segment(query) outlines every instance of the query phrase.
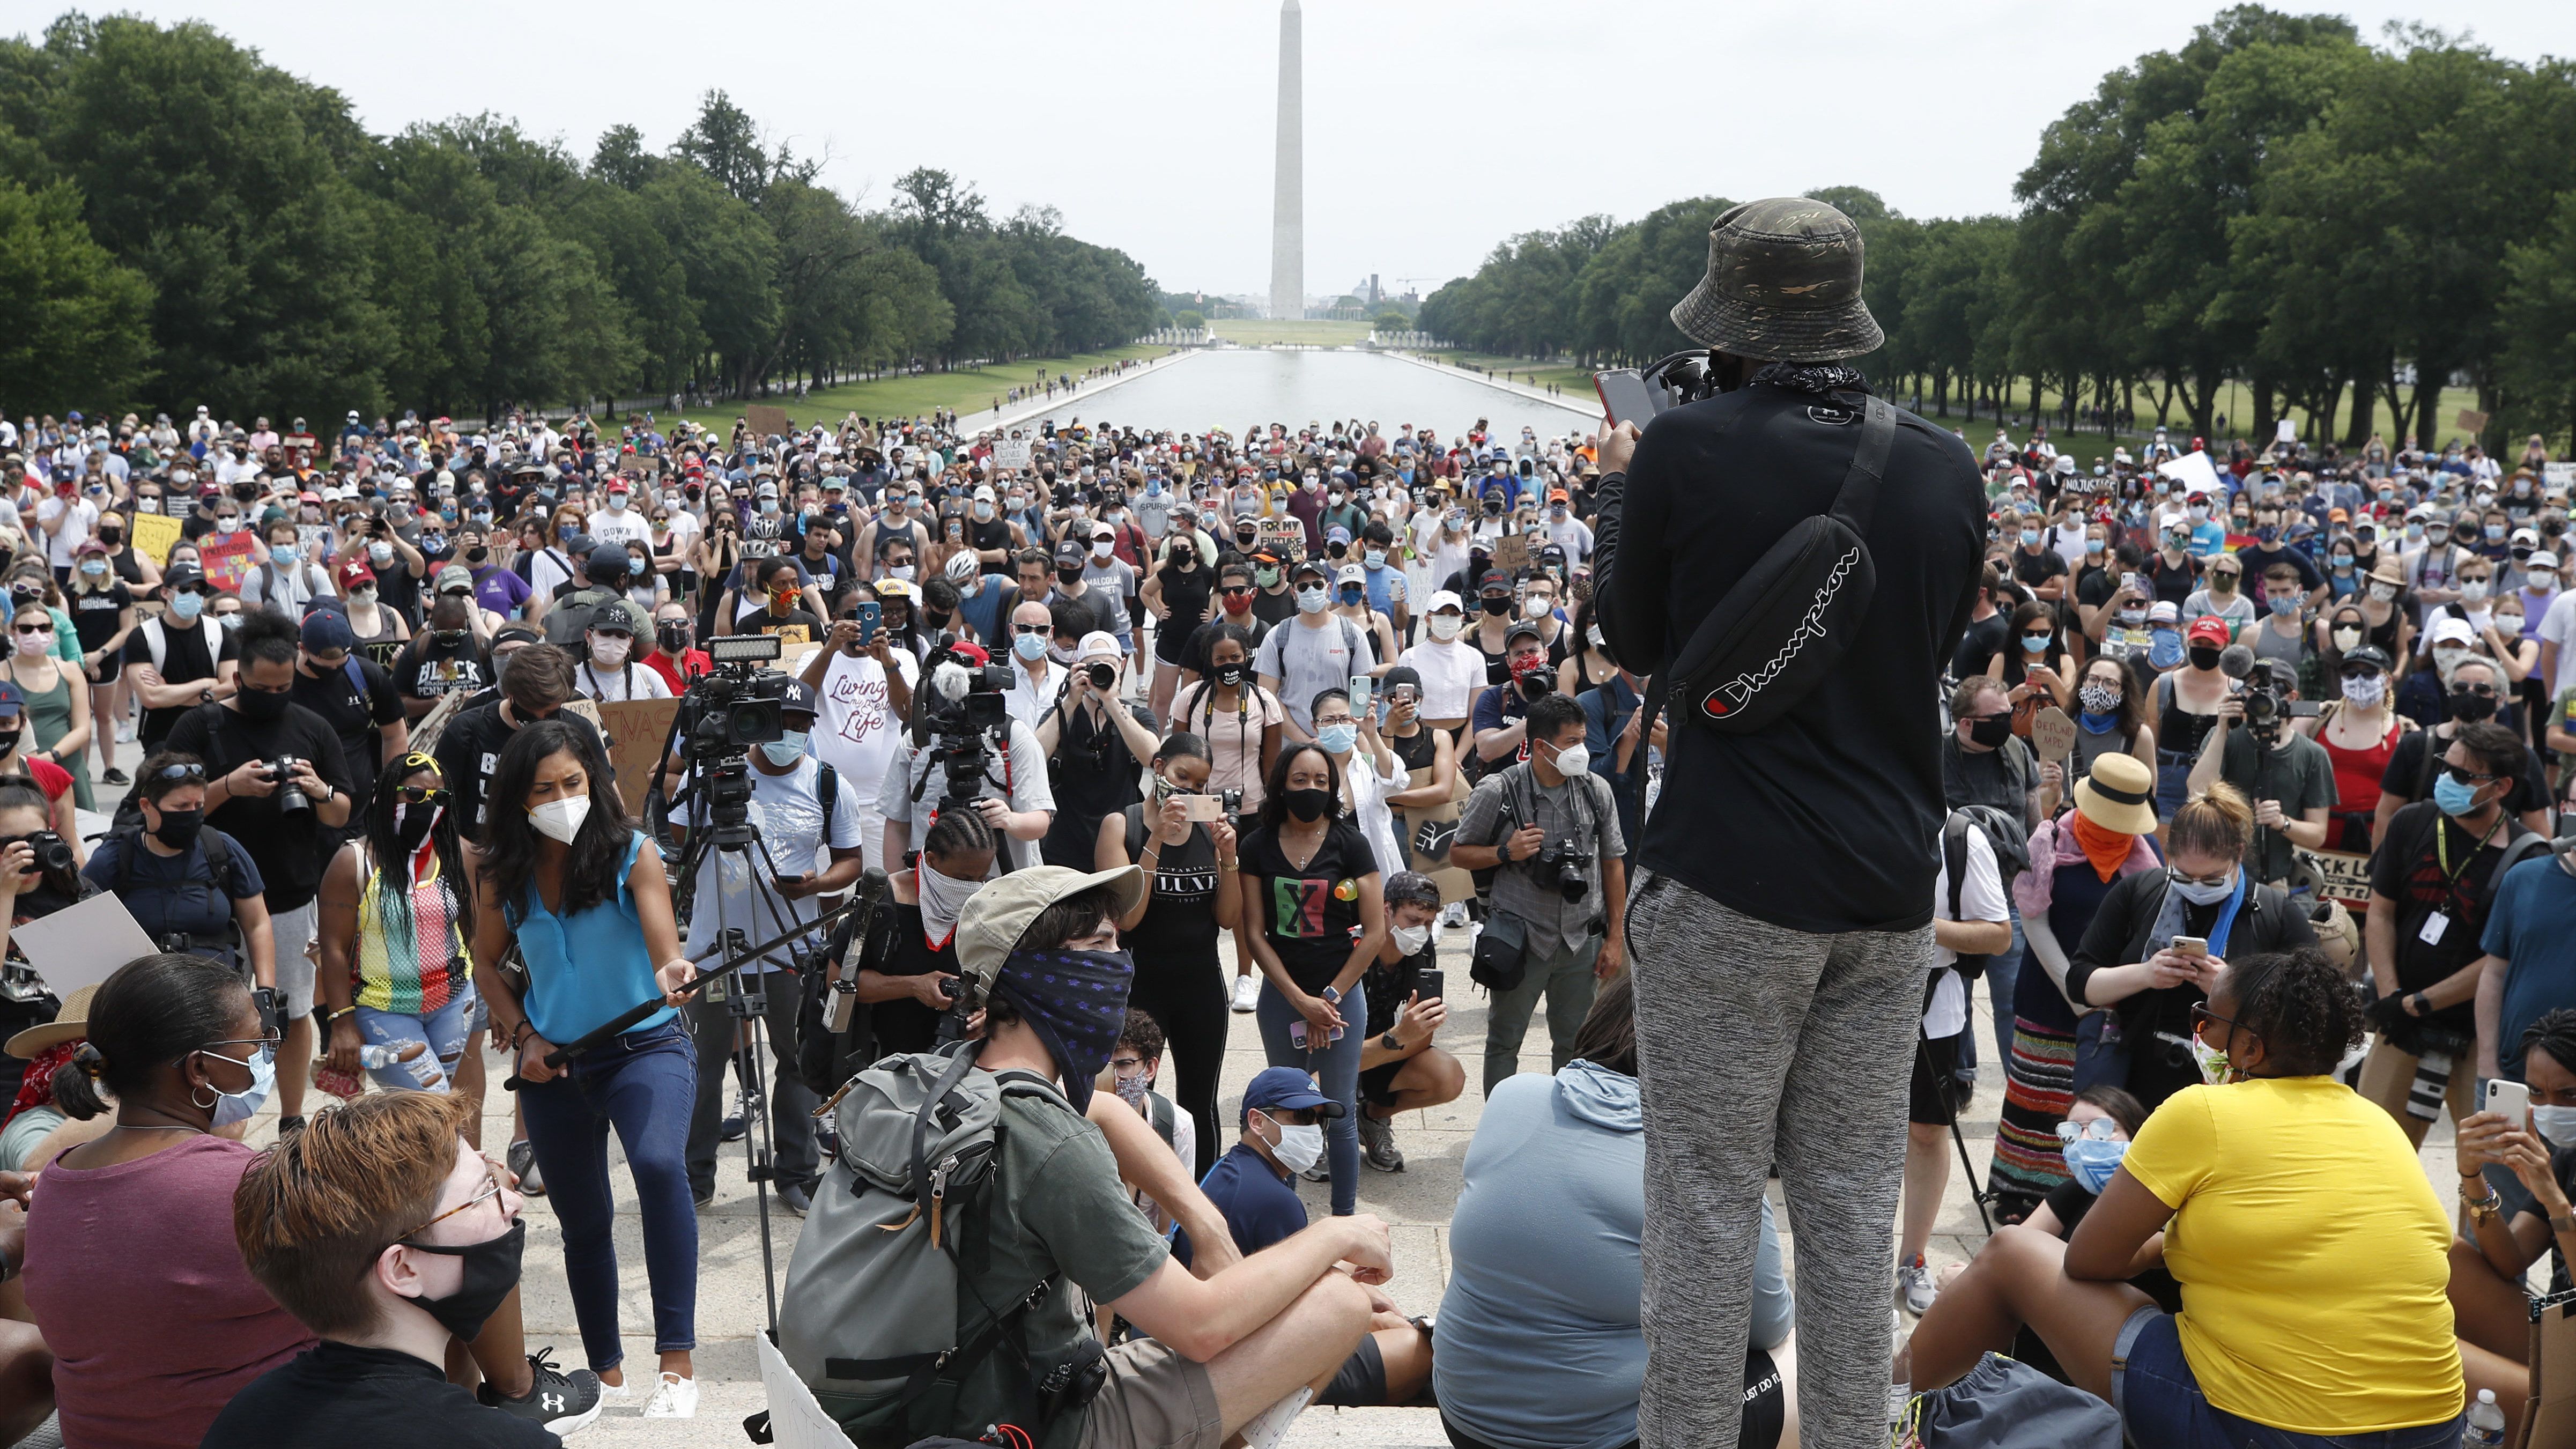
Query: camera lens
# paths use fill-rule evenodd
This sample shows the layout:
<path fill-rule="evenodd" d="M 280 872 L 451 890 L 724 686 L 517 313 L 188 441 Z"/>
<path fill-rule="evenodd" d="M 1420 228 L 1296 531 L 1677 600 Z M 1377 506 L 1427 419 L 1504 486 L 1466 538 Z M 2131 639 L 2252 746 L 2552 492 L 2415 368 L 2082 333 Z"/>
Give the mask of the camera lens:
<path fill-rule="evenodd" d="M 1116 676 L 1115 668 L 1105 663 L 1094 663 L 1088 667 L 1088 675 L 1095 688 L 1106 690 L 1113 686 Z"/>

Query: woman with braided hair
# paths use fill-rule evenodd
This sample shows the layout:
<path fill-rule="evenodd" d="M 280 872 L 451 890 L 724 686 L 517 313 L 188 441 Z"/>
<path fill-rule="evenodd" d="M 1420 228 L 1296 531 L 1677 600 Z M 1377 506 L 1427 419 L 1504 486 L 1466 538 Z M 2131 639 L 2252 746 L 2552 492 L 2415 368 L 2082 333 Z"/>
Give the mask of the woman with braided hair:
<path fill-rule="evenodd" d="M 2378 1449 L 2448 1449 L 2459 1441 L 2464 1379 L 2445 1286 L 2450 1276 L 2448 1220 L 2402 1134 L 2391 1131 L 2387 1115 L 2332 1075 L 2363 1034 L 2362 1008 L 2339 970 L 2316 950 L 2245 955 L 2210 980 L 2207 1000 L 2193 1009 L 2193 1050 L 2205 1082 L 2179 1090 L 2149 1117 L 2069 1242 L 2022 1226 L 2003 1228 L 1924 1317 L 1908 1351 L 1910 1380 L 1918 1391 L 1954 1382 L 2027 1324 L 2049 1347 L 2075 1384 L 2112 1402 L 2132 1442 L 2184 1449 L 2321 1449 L 2363 1434 Z M 2127 1281 L 2157 1247 L 2182 1292 L 2182 1312 L 2170 1315 Z"/>

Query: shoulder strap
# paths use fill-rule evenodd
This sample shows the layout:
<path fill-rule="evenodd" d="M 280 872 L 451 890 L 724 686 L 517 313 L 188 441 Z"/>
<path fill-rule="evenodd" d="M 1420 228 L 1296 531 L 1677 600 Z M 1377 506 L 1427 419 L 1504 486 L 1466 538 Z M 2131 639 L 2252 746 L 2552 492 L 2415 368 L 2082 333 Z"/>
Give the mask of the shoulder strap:
<path fill-rule="evenodd" d="M 142 629 L 149 653 L 156 672 L 165 671 L 167 646 L 166 627 L 157 616 L 143 621 Z"/>
<path fill-rule="evenodd" d="M 1176 1116 L 1173 1102 L 1158 1093 L 1150 1093 L 1148 1098 L 1151 1110 L 1151 1123 L 1154 1131 L 1167 1147 L 1173 1145 L 1176 1126 Z"/>
<path fill-rule="evenodd" d="M 2508 844 L 2488 880 L 2485 899 L 2491 906 L 2506 874 L 2521 862 L 2534 856 L 2548 853 L 2553 842 L 2550 838 L 2535 832 L 2523 831 Z"/>
<path fill-rule="evenodd" d="M 1964 877 L 1967 866 L 1968 852 L 1966 838 L 1970 823 L 1963 814 L 1952 812 L 1945 821 L 1942 834 L 1942 845 L 1947 881 L 1949 919 L 1955 923 L 1961 918 Z"/>
<path fill-rule="evenodd" d="M 817 794 L 822 809 L 824 838 L 828 844 L 837 801 L 838 787 L 837 771 L 831 763 L 818 761 Z"/>
<path fill-rule="evenodd" d="M 1884 399 L 1871 395 L 1864 397 L 1864 416 L 1852 461 L 1830 513 L 1862 537 L 1867 535 L 1895 430 L 1894 409 Z"/>

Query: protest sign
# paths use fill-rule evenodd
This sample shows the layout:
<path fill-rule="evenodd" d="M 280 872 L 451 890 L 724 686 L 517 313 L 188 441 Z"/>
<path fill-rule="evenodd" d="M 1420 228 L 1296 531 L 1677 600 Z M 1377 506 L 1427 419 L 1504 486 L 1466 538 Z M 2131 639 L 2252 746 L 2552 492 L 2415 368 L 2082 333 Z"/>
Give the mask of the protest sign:
<path fill-rule="evenodd" d="M 242 529 L 229 536 L 207 534 L 198 541 L 200 561 L 209 581 L 220 590 L 238 593 L 250 572 L 263 560 L 266 546 L 259 535 L 247 529 Z"/>
<path fill-rule="evenodd" d="M 2489 413 L 2468 409 L 2460 409 L 2455 418 L 2455 425 L 2464 432 L 2471 434 L 2482 434 L 2488 425 Z"/>
<path fill-rule="evenodd" d="M 997 467 L 1024 471 L 1031 466 L 1033 451 L 1033 440 L 1015 437 L 1001 440 L 994 444 L 993 460 Z"/>
<path fill-rule="evenodd" d="M 2031 738 L 2042 761 L 2062 763 L 2072 754 L 2076 740 L 2076 728 L 2072 720 L 2059 708 L 2050 706 L 2040 711 L 2033 721 Z"/>
<path fill-rule="evenodd" d="M 2194 451 L 2158 464 L 2156 471 L 2161 475 L 2183 481 L 2187 493 L 2198 491 L 2217 496 L 2222 490 L 2215 468 L 2206 452 Z"/>
<path fill-rule="evenodd" d="M 788 415 L 783 408 L 769 405 L 748 405 L 744 411 L 745 421 L 753 432 L 763 438 L 785 435 L 789 429 Z"/>
<path fill-rule="evenodd" d="M 1261 545 L 1284 562 L 1293 563 L 1305 558 L 1305 528 L 1303 523 L 1294 517 L 1265 518 L 1260 525 Z"/>
<path fill-rule="evenodd" d="M 162 514 L 138 513 L 132 516 L 130 527 L 130 546 L 159 566 L 166 566 L 171 549 L 182 537 L 182 519 Z"/>
<path fill-rule="evenodd" d="M 1491 563 L 1493 567 L 1511 572 L 1516 572 L 1529 566 L 1530 557 L 1526 534 L 1507 534 L 1495 540 L 1491 552 Z"/>
<path fill-rule="evenodd" d="M 609 736 L 611 763 L 621 797 L 631 815 L 641 811 L 681 701 L 673 699 L 602 702 L 597 705 L 604 733 Z"/>

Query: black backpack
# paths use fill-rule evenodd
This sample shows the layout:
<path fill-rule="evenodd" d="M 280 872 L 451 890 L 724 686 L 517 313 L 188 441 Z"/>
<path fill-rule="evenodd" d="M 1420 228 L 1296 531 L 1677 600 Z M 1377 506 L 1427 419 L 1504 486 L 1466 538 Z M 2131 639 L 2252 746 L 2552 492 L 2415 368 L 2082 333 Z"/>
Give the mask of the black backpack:
<path fill-rule="evenodd" d="M 546 613 L 543 624 L 545 642 L 563 646 L 577 645 L 582 642 L 594 614 L 599 607 L 621 597 L 618 592 L 589 585 L 585 585 L 558 597 Z"/>
<path fill-rule="evenodd" d="M 1997 862 L 2001 887 L 2008 892 L 2014 879 L 2031 865 L 2027 843 L 2016 819 L 1991 806 L 1971 805 L 1954 810 L 1943 823 L 1942 847 L 1947 887 L 1948 920 L 1961 920 L 1964 879 L 1968 864 L 1968 830 L 1973 827 L 1984 833 Z M 1968 981 L 1983 975 L 1989 956 L 1959 954 L 1952 968 Z"/>

